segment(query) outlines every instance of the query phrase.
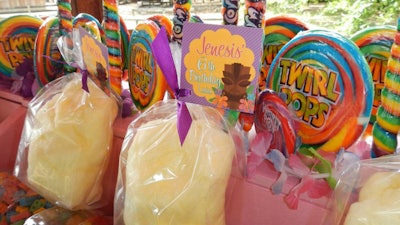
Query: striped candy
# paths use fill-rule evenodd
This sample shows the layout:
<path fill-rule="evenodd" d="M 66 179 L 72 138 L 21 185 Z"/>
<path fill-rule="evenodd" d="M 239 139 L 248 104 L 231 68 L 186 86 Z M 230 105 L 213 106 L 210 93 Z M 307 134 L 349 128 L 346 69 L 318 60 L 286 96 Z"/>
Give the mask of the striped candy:
<path fill-rule="evenodd" d="M 116 0 L 104 0 L 103 4 L 104 10 L 104 17 L 103 19 L 106 36 L 106 44 L 108 48 L 109 57 L 110 73 L 110 81 L 111 87 L 117 94 L 121 94 L 122 90 L 122 65 L 123 67 L 121 48 L 120 20 L 120 17 L 118 13 L 117 2 Z"/>
<path fill-rule="evenodd" d="M 397 31 L 394 37 L 394 42 L 391 48 L 391 54 L 389 57 L 387 65 L 387 70 L 385 74 L 384 86 L 381 92 L 381 104 L 378 109 L 376 116 L 376 121 L 372 128 L 373 142 L 372 157 L 377 157 L 394 153 L 397 147 L 397 135 L 400 130 L 400 54 L 400 18 L 398 18 Z"/>

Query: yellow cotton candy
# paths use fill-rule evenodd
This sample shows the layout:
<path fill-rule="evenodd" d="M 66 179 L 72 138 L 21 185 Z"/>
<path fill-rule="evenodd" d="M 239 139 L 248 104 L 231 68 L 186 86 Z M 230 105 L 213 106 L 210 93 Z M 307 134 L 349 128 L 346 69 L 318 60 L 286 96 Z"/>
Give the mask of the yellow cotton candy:
<path fill-rule="evenodd" d="M 360 190 L 359 199 L 358 201 L 352 204 L 346 217 L 344 225 L 396 225 L 400 224 L 400 174 L 393 172 L 379 172 L 372 175 Z"/>
<path fill-rule="evenodd" d="M 183 146 L 180 145 L 176 124 L 176 118 L 172 119 L 159 119 L 151 121 L 139 127 L 128 150 L 128 155 L 126 165 L 126 190 L 123 217 L 126 225 L 175 225 L 179 224 L 192 225 L 225 225 L 224 207 L 226 186 L 230 175 L 232 162 L 235 150 L 234 143 L 230 135 L 206 120 L 194 120 L 192 124 Z"/>
<path fill-rule="evenodd" d="M 82 90 L 81 79 L 73 79 L 63 87 L 62 91 L 54 96 L 38 110 L 34 119 L 34 125 L 31 136 L 29 148 L 27 176 L 29 184 L 37 191 L 50 200 L 68 209 L 86 208 L 100 199 L 102 192 L 102 175 L 108 162 L 112 137 L 112 124 L 117 114 L 117 103 L 96 86 L 92 81 L 88 79 L 89 93 Z"/>

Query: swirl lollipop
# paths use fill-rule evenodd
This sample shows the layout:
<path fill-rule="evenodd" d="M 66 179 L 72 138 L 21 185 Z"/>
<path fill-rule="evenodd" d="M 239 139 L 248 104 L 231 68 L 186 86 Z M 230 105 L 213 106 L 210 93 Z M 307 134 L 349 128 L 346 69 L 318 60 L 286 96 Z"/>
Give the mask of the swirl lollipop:
<path fill-rule="evenodd" d="M 43 22 L 41 19 L 27 15 L 19 15 L 7 18 L 0 21 L 0 76 L 11 77 L 12 73 L 19 64 L 23 62 L 25 58 L 32 58 L 34 50 L 34 44 L 39 28 Z"/>
<path fill-rule="evenodd" d="M 360 49 L 369 64 L 375 89 L 374 103 L 373 104 L 372 113 L 367 130 L 366 135 L 371 135 L 372 126 L 376 120 L 376 115 L 378 107 L 381 105 L 381 91 L 384 85 L 384 79 L 387 68 L 387 64 L 390 53 L 391 46 L 392 46 L 394 41 L 394 37 L 396 33 L 396 27 L 392 26 L 377 26 L 364 29 L 354 34 L 351 38 Z"/>
<path fill-rule="evenodd" d="M 151 44 L 158 33 L 160 29 L 154 21 L 150 20 L 147 20 L 138 24 L 132 33 L 128 52 L 129 56 L 128 79 L 133 102 L 139 110 L 145 110 L 156 102 L 162 100 L 166 92 L 167 84 L 165 79 L 157 63 L 153 57 L 151 49 Z"/>
<path fill-rule="evenodd" d="M 34 58 L 34 70 L 35 76 L 40 86 L 43 86 L 55 79 L 63 74 L 63 69 L 64 65 L 60 62 L 63 60 L 61 55 L 56 44 L 58 38 L 60 33 L 59 30 L 59 19 L 56 17 L 48 17 L 43 23 L 40 27 L 38 31 L 37 36 L 35 43 Z"/>
<path fill-rule="evenodd" d="M 384 86 L 381 93 L 381 104 L 378 108 L 376 116 L 376 121 L 372 127 L 373 140 L 372 156 L 377 157 L 394 153 L 397 147 L 397 135 L 400 129 L 400 17 L 398 20 L 397 30 L 394 38 L 394 42 L 391 48 L 391 54 L 389 57 L 387 65 L 387 70 L 385 74 Z"/>
<path fill-rule="evenodd" d="M 364 132 L 371 114 L 374 94 L 372 78 L 368 64 L 356 45 L 350 40 L 336 33 L 322 30 L 309 30 L 297 35 L 280 50 L 272 63 L 266 81 L 267 87 L 284 94 L 287 103 L 295 112 L 299 126 L 298 133 L 304 146 L 311 146 L 322 150 L 335 152 L 352 145 Z"/>

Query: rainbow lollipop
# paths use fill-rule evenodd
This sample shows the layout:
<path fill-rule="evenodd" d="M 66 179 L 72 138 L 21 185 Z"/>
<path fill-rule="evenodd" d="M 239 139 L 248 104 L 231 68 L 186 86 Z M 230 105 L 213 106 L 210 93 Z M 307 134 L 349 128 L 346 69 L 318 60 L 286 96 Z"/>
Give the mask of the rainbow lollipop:
<path fill-rule="evenodd" d="M 391 48 L 391 54 L 389 57 L 387 65 L 387 70 L 385 75 L 384 86 L 381 92 L 381 104 L 378 108 L 376 116 L 376 121 L 372 127 L 373 140 L 372 156 L 377 157 L 394 153 L 397 147 L 397 135 L 400 129 L 400 18 L 398 18 L 397 31 L 394 38 L 394 42 Z"/>
<path fill-rule="evenodd" d="M 34 50 L 34 44 L 39 28 L 43 21 L 39 18 L 26 15 L 19 15 L 17 16 L 13 16 L 0 21 L 0 76 L 10 77 L 17 66 L 24 61 L 25 58 L 32 58 Z"/>
<path fill-rule="evenodd" d="M 163 74 L 152 54 L 151 48 L 151 44 L 161 28 L 152 20 L 147 20 L 138 24 L 132 33 L 129 47 L 128 56 L 129 54 L 128 78 L 131 95 L 136 108 L 143 111 L 158 101 L 162 100 L 166 92 L 167 84 Z"/>
<path fill-rule="evenodd" d="M 36 79 L 41 87 L 55 79 L 63 74 L 63 68 L 62 57 L 60 53 L 56 44 L 58 38 L 60 33 L 59 28 L 59 19 L 56 17 L 48 17 L 42 24 L 38 30 L 37 37 L 35 41 L 34 60 L 34 71 Z"/>
<path fill-rule="evenodd" d="M 396 33 L 396 26 L 376 26 L 374 27 L 370 27 L 360 31 L 353 35 L 351 38 L 360 49 L 369 64 L 375 89 L 374 103 L 371 116 L 367 130 L 366 135 L 371 135 L 372 126 L 376 120 L 376 115 L 378 108 L 381 104 L 381 91 L 384 85 L 384 79 L 387 68 L 387 63 L 390 56 L 390 50 L 392 46 L 394 41 L 394 37 Z"/>
<path fill-rule="evenodd" d="M 286 104 L 293 109 L 299 122 L 299 128 L 298 133 L 304 146 L 310 146 L 322 150 L 335 152 L 341 149 L 350 147 L 365 131 L 372 109 L 374 91 L 371 73 L 367 62 L 357 46 L 350 40 L 337 33 L 324 30 L 309 30 L 297 35 L 281 48 L 273 61 L 266 80 L 267 87 L 285 95 Z"/>

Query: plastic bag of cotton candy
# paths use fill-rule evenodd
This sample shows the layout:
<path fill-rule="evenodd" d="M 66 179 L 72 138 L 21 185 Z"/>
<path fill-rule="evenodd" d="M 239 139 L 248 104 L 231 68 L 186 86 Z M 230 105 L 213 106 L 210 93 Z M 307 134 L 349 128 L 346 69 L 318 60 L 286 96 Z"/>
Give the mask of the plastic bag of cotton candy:
<path fill-rule="evenodd" d="M 36 96 L 30 101 L 19 146 L 14 173 L 18 178 L 38 193 L 54 204 L 71 210 L 99 208 L 106 203 L 101 201 L 104 187 L 103 176 L 106 171 L 112 146 L 113 130 L 113 123 L 118 113 L 118 99 L 111 94 L 107 94 L 103 88 L 89 76 L 84 79 L 84 71 L 66 74 L 44 86 Z"/>
<path fill-rule="evenodd" d="M 325 220 L 324 224 L 331 225 L 391 225 L 400 224 L 400 155 L 391 155 L 378 158 L 362 160 L 347 168 L 341 175 L 338 183 L 331 198 L 329 206 L 331 209 Z"/>
<path fill-rule="evenodd" d="M 192 120 L 186 134 L 183 139 L 180 131 L 184 126 L 180 120 L 180 112 L 177 108 L 177 100 L 169 100 L 165 102 L 158 102 L 142 114 L 130 124 L 121 149 L 119 171 L 115 197 L 114 224 L 137 225 L 160 224 L 225 225 L 225 204 L 226 190 L 236 157 L 236 153 L 240 148 L 241 136 L 226 124 L 225 120 L 217 110 L 213 108 L 195 104 L 187 104 L 187 110 Z"/>

